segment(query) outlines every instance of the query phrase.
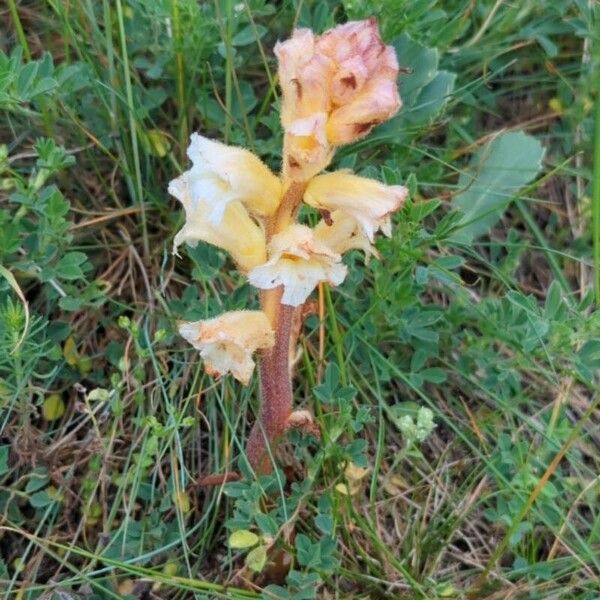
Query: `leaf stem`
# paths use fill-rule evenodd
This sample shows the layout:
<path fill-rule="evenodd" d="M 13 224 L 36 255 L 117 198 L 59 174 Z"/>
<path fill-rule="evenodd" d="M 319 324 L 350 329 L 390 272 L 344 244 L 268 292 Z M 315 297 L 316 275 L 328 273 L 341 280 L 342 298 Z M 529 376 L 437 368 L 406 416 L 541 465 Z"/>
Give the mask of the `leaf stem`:
<path fill-rule="evenodd" d="M 594 281 L 596 305 L 600 308 L 600 95 L 596 96 L 595 117 L 594 150 L 593 172 L 592 195 L 592 224 L 593 246 L 594 274 Z M 600 74 L 598 78 L 600 81 Z"/>
<path fill-rule="evenodd" d="M 23 29 L 16 5 L 15 0 L 8 0 L 8 5 L 9 9 L 20 45 L 27 61 L 31 61 L 32 57 L 28 42 Z"/>
<path fill-rule="evenodd" d="M 129 65 L 128 54 L 125 30 L 123 9 L 121 0 L 116 0 L 117 17 L 123 66 L 128 118 L 133 156 L 135 179 L 135 183 L 132 190 L 134 196 L 140 208 L 143 242 L 144 255 L 147 259 L 150 254 L 145 208 L 143 198 L 143 192 L 140 161 L 137 132 L 136 128 L 133 95 Z"/>

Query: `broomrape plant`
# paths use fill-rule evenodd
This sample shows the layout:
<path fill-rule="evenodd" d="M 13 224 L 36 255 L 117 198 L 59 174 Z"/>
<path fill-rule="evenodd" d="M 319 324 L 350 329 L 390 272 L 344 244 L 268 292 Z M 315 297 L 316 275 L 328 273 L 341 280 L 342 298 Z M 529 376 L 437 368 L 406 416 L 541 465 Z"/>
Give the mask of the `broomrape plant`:
<path fill-rule="evenodd" d="M 367 257 L 377 254 L 373 244 L 376 232 L 391 236 L 391 214 L 401 207 L 408 194 L 406 186 L 389 186 L 344 170 L 325 173 L 337 147 L 363 138 L 378 124 L 394 116 L 402 105 L 396 84 L 399 70 L 395 49 L 382 43 L 375 18 L 338 26 L 317 37 L 310 29 L 297 29 L 289 40 L 275 46 L 282 97 L 281 118 L 284 134 L 282 174 L 277 178 L 259 158 L 246 149 L 228 146 L 194 133 L 187 152 L 193 167 L 169 184 L 169 192 L 183 204 L 187 221 L 174 240 L 175 249 L 184 242 L 193 246 L 202 241 L 225 249 L 251 284 L 260 290 L 260 311 L 230 311 L 209 320 L 179 323 L 179 333 L 199 351 L 207 373 L 217 377 L 229 373 L 246 386 L 254 371 L 253 353 L 259 354 L 262 403 L 259 416 L 249 435 L 247 457 L 257 474 L 269 473 L 272 468 L 267 447 L 274 449 L 288 429 L 298 426 L 314 432 L 314 425 L 307 411 L 294 411 L 290 367 L 290 348 L 295 348 L 294 317 L 320 282 L 340 285 L 348 272 L 341 255 L 352 249 L 362 249 Z M 318 210 L 323 218 L 313 229 L 296 221 L 302 201 Z"/>

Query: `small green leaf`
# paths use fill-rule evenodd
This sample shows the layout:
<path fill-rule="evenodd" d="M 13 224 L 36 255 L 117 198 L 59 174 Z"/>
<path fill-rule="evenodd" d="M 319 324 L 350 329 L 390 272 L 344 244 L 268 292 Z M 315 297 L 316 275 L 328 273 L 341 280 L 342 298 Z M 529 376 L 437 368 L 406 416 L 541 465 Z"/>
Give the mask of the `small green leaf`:
<path fill-rule="evenodd" d="M 6 474 L 9 470 L 8 460 L 9 456 L 10 446 L 8 445 L 0 446 L 0 476 Z"/>
<path fill-rule="evenodd" d="M 263 533 L 264 534 L 273 537 L 277 535 L 279 528 L 277 522 L 269 515 L 262 513 L 257 513 L 255 516 L 255 520 L 257 524 Z"/>
<path fill-rule="evenodd" d="M 16 84 L 16 95 L 22 100 L 27 100 L 29 97 L 31 89 L 30 89 L 37 74 L 39 66 L 39 62 L 35 61 L 32 61 L 22 67 L 19 72 Z"/>
<path fill-rule="evenodd" d="M 32 507 L 37 508 L 44 508 L 55 501 L 51 498 L 46 490 L 42 490 L 31 495 L 30 499 L 30 503 Z"/>
<path fill-rule="evenodd" d="M 47 475 L 47 469 L 44 467 L 38 467 L 32 472 L 28 482 L 25 488 L 26 493 L 31 493 L 41 489 L 46 486 L 49 482 Z"/>
<path fill-rule="evenodd" d="M 259 537 L 254 533 L 248 530 L 239 530 L 233 532 L 229 537 L 228 541 L 230 548 L 235 549 L 243 549 L 252 547 L 259 543 Z"/>
<path fill-rule="evenodd" d="M 66 363 L 70 366 L 75 367 L 78 363 L 80 358 L 77 350 L 76 343 L 73 337 L 69 336 L 65 342 L 63 349 L 63 353 Z"/>
<path fill-rule="evenodd" d="M 555 279 L 549 287 L 545 302 L 544 313 L 545 318 L 552 320 L 556 315 L 562 303 L 562 292 L 560 284 Z"/>
<path fill-rule="evenodd" d="M 315 517 L 314 521 L 317 528 L 322 532 L 327 535 L 331 535 L 333 532 L 334 523 L 332 517 L 329 515 L 320 514 Z"/>
<path fill-rule="evenodd" d="M 32 91 L 30 95 L 32 98 L 36 96 L 47 92 L 57 87 L 58 83 L 54 79 L 49 77 L 45 77 L 37 82 Z"/>
<path fill-rule="evenodd" d="M 160 158 L 166 156 L 170 149 L 170 143 L 166 134 L 159 129 L 151 129 L 146 132 L 146 135 L 143 139 L 145 140 L 149 153 Z"/>
<path fill-rule="evenodd" d="M 266 547 L 262 545 L 259 545 L 248 553 L 245 560 L 245 565 L 253 571 L 258 572 L 262 571 L 265 565 L 267 560 L 267 556 Z"/>
<path fill-rule="evenodd" d="M 51 422 L 59 419 L 65 414 L 65 403 L 59 394 L 50 394 L 44 401 L 42 407 L 42 413 L 45 420 Z"/>
<path fill-rule="evenodd" d="M 436 384 L 440 384 L 446 381 L 447 375 L 445 371 L 439 368 L 428 368 L 419 372 L 419 375 L 426 381 Z"/>
<path fill-rule="evenodd" d="M 57 277 L 68 280 L 75 280 L 83 277 L 83 272 L 81 265 L 88 259 L 84 253 L 75 251 L 76 252 L 69 252 L 60 259 L 57 264 L 55 270 Z"/>

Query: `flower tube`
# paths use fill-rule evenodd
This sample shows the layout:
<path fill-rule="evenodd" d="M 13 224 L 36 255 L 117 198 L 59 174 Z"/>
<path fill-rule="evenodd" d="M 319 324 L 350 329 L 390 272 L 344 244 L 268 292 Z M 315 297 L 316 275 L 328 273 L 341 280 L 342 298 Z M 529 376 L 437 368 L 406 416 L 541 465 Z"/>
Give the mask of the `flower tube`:
<path fill-rule="evenodd" d="M 251 213 L 263 217 L 271 215 L 278 208 L 282 190 L 280 181 L 258 157 L 248 150 L 239 147 L 229 146 L 194 133 L 191 137 L 187 153 L 193 164 L 192 168 L 186 173 L 190 194 L 194 200 L 201 199 L 211 207 L 208 218 L 212 224 L 219 224 L 223 218 L 226 207 L 232 202 L 241 201 Z"/>

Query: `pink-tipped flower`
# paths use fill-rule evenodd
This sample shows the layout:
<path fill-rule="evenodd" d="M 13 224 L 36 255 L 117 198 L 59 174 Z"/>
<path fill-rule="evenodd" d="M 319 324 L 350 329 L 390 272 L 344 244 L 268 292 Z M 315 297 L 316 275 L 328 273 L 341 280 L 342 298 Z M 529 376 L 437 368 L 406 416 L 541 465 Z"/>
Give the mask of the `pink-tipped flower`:
<path fill-rule="evenodd" d="M 335 63 L 334 75 L 331 83 L 331 96 L 332 108 L 327 128 L 328 138 L 333 145 L 346 144 L 366 136 L 374 126 L 387 120 L 397 113 L 401 106 L 401 102 L 397 87 L 397 79 L 399 70 L 395 50 L 392 46 L 386 46 L 380 38 L 376 18 L 352 22 L 334 28 L 323 34 L 316 43 L 316 51 L 326 56 Z"/>
<path fill-rule="evenodd" d="M 295 145 L 287 139 L 299 127 L 296 122 L 317 119 L 316 115 L 326 115 L 325 135 L 327 144 L 333 146 L 350 143 L 367 135 L 374 126 L 392 117 L 402 107 L 396 84 L 399 69 L 394 48 L 383 43 L 380 37 L 375 18 L 367 20 L 350 22 L 332 29 L 317 37 L 308 29 L 297 29 L 290 39 L 275 46 L 275 53 L 279 61 L 279 78 L 283 96 L 281 114 L 286 137 L 285 159 L 296 165 L 294 169 L 284 163 L 284 173 L 295 180 L 305 180 L 327 166 L 332 153 L 323 146 L 323 134 L 315 135 L 311 141 L 317 141 L 321 152 L 303 156 L 290 154 Z"/>

